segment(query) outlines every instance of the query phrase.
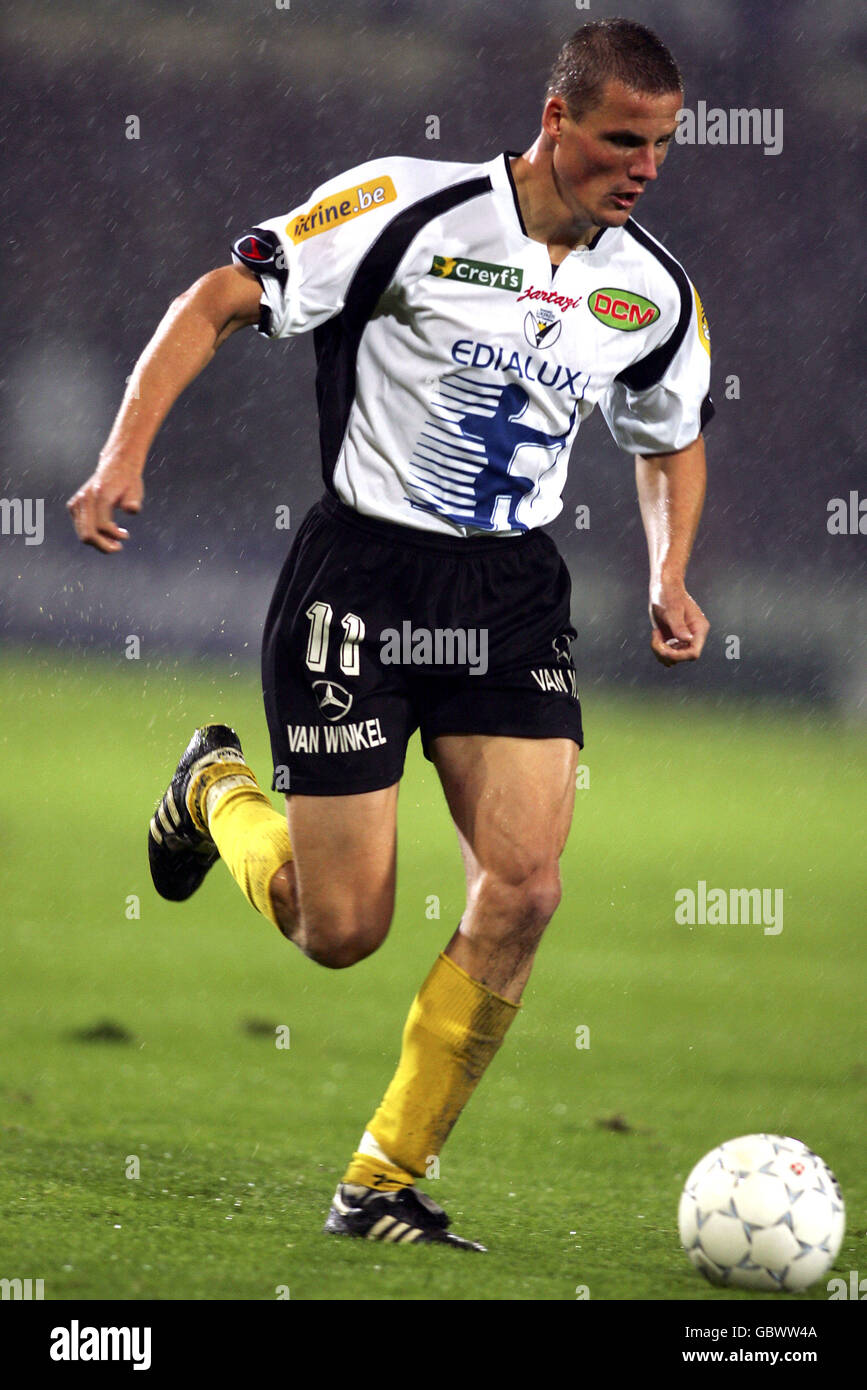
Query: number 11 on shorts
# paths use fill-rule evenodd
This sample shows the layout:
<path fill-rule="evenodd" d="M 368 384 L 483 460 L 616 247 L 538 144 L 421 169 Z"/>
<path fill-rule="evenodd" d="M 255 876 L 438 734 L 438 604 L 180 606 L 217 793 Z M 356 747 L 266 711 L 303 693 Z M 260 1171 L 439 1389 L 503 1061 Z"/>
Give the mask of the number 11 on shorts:
<path fill-rule="evenodd" d="M 305 615 L 310 621 L 306 658 L 306 664 L 311 671 L 321 673 L 325 672 L 333 611 L 330 604 L 317 601 L 310 606 Z M 342 673 L 348 676 L 359 676 L 360 670 L 359 645 L 365 634 L 364 620 L 352 613 L 347 613 L 341 621 L 344 633 L 339 652 L 339 665 Z"/>

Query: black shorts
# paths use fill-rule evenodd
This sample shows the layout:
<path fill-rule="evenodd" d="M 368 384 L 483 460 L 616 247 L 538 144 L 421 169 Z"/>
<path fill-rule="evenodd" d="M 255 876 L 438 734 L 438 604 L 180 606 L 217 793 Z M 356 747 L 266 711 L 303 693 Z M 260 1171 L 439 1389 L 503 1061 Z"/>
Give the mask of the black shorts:
<path fill-rule="evenodd" d="M 379 790 L 400 780 L 409 736 L 419 727 L 426 758 L 433 738 L 446 734 L 482 734 L 583 741 L 580 704 L 570 645 L 576 634 L 570 620 L 571 577 L 552 540 L 538 529 L 513 537 L 450 538 L 365 517 L 327 494 L 304 518 L 276 586 L 263 636 L 262 681 L 274 763 L 273 789 L 310 795 L 337 795 Z"/>

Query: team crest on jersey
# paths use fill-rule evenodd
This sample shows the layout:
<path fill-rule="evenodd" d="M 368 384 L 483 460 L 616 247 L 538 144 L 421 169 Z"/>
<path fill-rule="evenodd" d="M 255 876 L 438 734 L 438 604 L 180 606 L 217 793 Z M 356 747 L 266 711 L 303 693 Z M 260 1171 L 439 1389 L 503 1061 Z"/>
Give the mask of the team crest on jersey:
<path fill-rule="evenodd" d="M 656 304 L 640 295 L 621 289 L 607 287 L 594 291 L 588 302 L 588 308 L 595 318 L 607 326 L 623 331 L 636 331 L 647 327 L 660 317 L 660 309 Z"/>
<path fill-rule="evenodd" d="M 545 309 L 538 309 L 527 313 L 524 320 L 524 334 L 531 346 L 542 349 L 550 347 L 556 342 L 560 335 L 562 328 L 562 318 L 558 317 L 553 311 Z"/>
<path fill-rule="evenodd" d="M 335 681 L 322 679 L 312 682 L 313 691 L 320 711 L 330 722 L 339 721 L 347 714 L 352 705 L 353 697 L 344 687 Z"/>

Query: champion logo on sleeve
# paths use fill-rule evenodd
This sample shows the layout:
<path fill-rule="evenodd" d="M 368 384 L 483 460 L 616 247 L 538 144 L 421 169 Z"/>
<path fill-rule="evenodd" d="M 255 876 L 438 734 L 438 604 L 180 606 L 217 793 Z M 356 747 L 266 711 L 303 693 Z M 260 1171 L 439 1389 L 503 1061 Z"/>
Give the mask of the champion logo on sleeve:
<path fill-rule="evenodd" d="M 287 265 L 286 254 L 276 233 L 266 228 L 259 228 L 242 236 L 233 243 L 232 249 L 235 259 L 253 271 L 260 280 L 263 275 L 273 276 L 284 286 L 287 278 Z"/>

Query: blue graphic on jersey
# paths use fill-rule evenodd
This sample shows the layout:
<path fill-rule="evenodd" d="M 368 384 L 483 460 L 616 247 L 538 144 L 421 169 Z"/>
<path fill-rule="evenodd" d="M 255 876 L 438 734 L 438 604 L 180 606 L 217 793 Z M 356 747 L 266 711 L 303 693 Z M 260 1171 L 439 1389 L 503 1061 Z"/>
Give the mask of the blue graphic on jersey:
<path fill-rule="evenodd" d="M 457 374 L 440 382 L 439 398 L 431 406 L 436 413 L 425 423 L 410 461 L 414 496 L 408 497 L 413 506 L 482 530 L 509 529 L 528 530 L 527 526 L 516 514 L 521 501 L 538 489 L 542 476 L 553 468 L 572 431 L 578 404 L 574 406 L 567 428 L 560 434 L 551 434 L 521 422 L 530 398 L 522 386 L 514 383 L 498 388 Z M 541 450 L 550 456 L 533 478 L 520 472 L 520 450 Z"/>

